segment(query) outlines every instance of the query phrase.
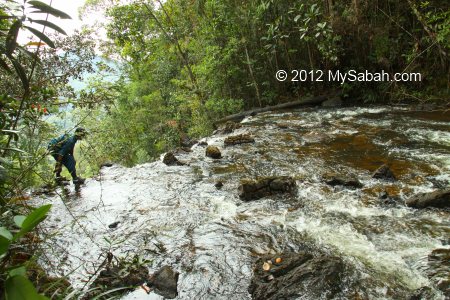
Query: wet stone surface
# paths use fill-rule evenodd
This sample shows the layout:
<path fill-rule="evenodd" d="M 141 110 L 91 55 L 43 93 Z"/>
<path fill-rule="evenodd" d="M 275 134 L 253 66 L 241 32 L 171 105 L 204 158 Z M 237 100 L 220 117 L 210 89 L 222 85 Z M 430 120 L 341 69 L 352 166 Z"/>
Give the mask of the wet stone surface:
<path fill-rule="evenodd" d="M 438 265 L 445 265 L 434 250 L 449 249 L 450 212 L 446 209 L 415 209 L 405 205 L 406 200 L 416 195 L 447 188 L 450 177 L 450 117 L 448 112 L 413 112 L 401 107 L 356 108 L 311 109 L 263 113 L 243 119 L 241 128 L 205 138 L 208 145 L 220 148 L 222 159 L 205 158 L 205 146 L 194 145 L 191 152 L 180 151 L 175 158 L 187 165 L 166 165 L 161 160 L 128 168 L 117 165 L 101 169 L 101 175 L 88 180 L 78 193 L 71 186 L 57 187 L 53 193 L 33 196 L 30 204 L 52 203 L 51 213 L 43 224 L 48 236 L 42 246 L 47 255 L 39 263 L 54 276 L 66 275 L 75 288 L 82 288 L 99 263 L 99 258 L 108 248 L 118 259 L 134 255 L 149 262 L 144 265 L 150 275 L 167 265 L 179 273 L 176 299 L 252 299 L 252 295 L 260 297 L 285 297 L 289 299 L 404 299 L 414 296 L 426 299 L 445 299 L 446 290 L 441 284 L 448 274 L 448 268 L 434 269 Z M 257 201 L 243 201 L 238 194 L 242 178 L 254 179 L 272 177 L 293 178 L 296 191 L 279 194 L 272 191 L 290 191 L 292 185 L 268 183 L 262 185 L 265 195 Z M 362 184 L 362 188 L 328 185 L 321 176 L 327 172 L 355 178 Z M 281 268 L 285 274 L 272 274 L 273 280 L 263 276 L 264 259 L 282 258 Z M 398 180 L 392 182 L 371 177 L 373 172 L 383 164 L 388 164 Z M 122 299 L 163 299 L 153 291 L 148 295 L 142 288 L 137 288 Z M 250 141 L 236 146 L 222 147 L 227 139 L 233 143 Z M 258 191 L 256 183 L 249 183 L 247 191 Z M 276 284 L 296 282 L 286 288 Z M 115 229 L 107 226 L 120 221 Z M 383 200 L 394 200 L 387 206 Z M 215 184 L 219 182 L 225 183 L 219 188 Z"/>
<path fill-rule="evenodd" d="M 251 135 L 247 134 L 242 134 L 240 135 L 230 136 L 226 138 L 225 138 L 224 142 L 225 146 L 229 146 L 242 144 L 249 143 L 254 143 L 255 141 L 255 140 Z"/>
<path fill-rule="evenodd" d="M 282 177 L 273 176 L 271 177 L 260 178 L 255 180 L 247 179 L 242 179 L 240 183 L 239 190 L 239 197 L 245 201 L 254 200 L 262 198 L 268 196 L 276 194 L 291 193 L 295 192 L 296 188 L 296 184 L 294 179 L 286 176 Z"/>
<path fill-rule="evenodd" d="M 351 272 L 345 264 L 339 257 L 313 254 L 306 252 L 301 252 L 297 253 L 283 253 L 279 255 L 280 263 L 276 263 L 278 256 L 264 256 L 256 261 L 254 269 L 254 274 L 249 289 L 252 299 L 271 299 L 275 300 L 280 299 L 292 299 L 299 298 L 306 296 L 310 299 L 333 299 L 339 296 L 340 298 L 349 297 L 354 294 L 356 282 L 348 283 L 346 278 Z"/>
<path fill-rule="evenodd" d="M 422 193 L 415 195 L 410 198 L 406 200 L 406 205 L 411 207 L 418 208 L 434 207 L 439 208 L 450 208 L 450 188 L 445 190 L 439 190 L 429 193 Z"/>

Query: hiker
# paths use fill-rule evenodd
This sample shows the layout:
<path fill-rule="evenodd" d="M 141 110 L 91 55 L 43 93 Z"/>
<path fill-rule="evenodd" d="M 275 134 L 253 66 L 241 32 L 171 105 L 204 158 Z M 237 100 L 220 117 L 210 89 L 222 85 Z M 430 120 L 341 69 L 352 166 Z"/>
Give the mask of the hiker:
<path fill-rule="evenodd" d="M 76 186 L 84 183 L 85 179 L 77 176 L 76 171 L 76 162 L 74 158 L 74 149 L 75 145 L 78 140 L 82 140 L 85 136 L 86 132 L 84 128 L 77 128 L 74 135 L 72 136 L 65 134 L 57 138 L 51 140 L 48 146 L 48 149 L 56 161 L 55 169 L 54 171 L 56 178 L 56 182 L 59 183 L 65 180 L 65 178 L 61 176 L 62 166 L 63 165 L 65 166 L 72 176 L 73 182 Z"/>

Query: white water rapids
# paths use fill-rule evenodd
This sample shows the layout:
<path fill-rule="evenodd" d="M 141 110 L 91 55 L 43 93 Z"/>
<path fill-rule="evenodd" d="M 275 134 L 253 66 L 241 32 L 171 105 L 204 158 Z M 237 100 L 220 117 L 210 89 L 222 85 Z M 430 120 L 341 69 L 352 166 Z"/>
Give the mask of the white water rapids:
<path fill-rule="evenodd" d="M 178 160 L 190 164 L 186 166 L 167 166 L 159 161 L 128 168 L 117 166 L 102 169 L 99 176 L 89 180 L 77 196 L 72 189 L 57 191 L 59 195 L 38 197 L 36 203 L 53 203 L 49 218 L 43 224 L 50 236 L 45 242 L 49 260 L 42 262 L 52 274 L 68 276 L 75 287 L 79 288 L 102 259 L 98 256 L 108 250 L 120 257 L 138 255 L 152 262 L 147 265 L 152 273 L 161 266 L 169 265 L 179 272 L 178 299 L 251 299 L 248 289 L 252 276 L 253 261 L 263 254 L 280 253 L 288 249 L 296 252 L 306 245 L 337 255 L 356 268 L 361 282 L 358 292 L 368 299 L 401 299 L 424 286 L 431 286 L 437 300 L 444 297 L 427 275 L 428 257 L 433 249 L 450 247 L 450 212 L 442 210 L 417 210 L 403 206 L 404 200 L 417 193 L 432 191 L 438 187 L 448 186 L 450 178 L 450 119 L 442 112 L 430 113 L 412 112 L 402 108 L 379 107 L 372 108 L 311 109 L 266 113 L 244 119 L 242 127 L 227 135 L 217 134 L 204 140 L 221 149 L 223 158 L 216 160 L 205 157 L 205 147 L 195 145 L 190 153 L 176 154 Z M 250 202 L 242 202 L 238 196 L 239 179 L 270 175 L 295 177 L 298 189 L 295 196 L 273 196 Z M 328 172 L 356 175 L 364 186 L 361 190 L 327 186 L 321 176 Z M 399 180 L 393 183 L 372 179 L 370 173 L 383 163 L 389 164 Z M 250 132 L 256 143 L 225 147 L 223 143 L 226 136 Z M 163 299 L 155 294 L 148 295 L 140 288 L 122 299 Z M 398 201 L 388 205 L 378 198 L 383 190 Z M 219 191 L 213 184 L 221 180 L 225 185 Z M 119 221 L 117 228 L 111 229 L 107 225 Z M 300 299 L 310 299 L 305 295 Z"/>

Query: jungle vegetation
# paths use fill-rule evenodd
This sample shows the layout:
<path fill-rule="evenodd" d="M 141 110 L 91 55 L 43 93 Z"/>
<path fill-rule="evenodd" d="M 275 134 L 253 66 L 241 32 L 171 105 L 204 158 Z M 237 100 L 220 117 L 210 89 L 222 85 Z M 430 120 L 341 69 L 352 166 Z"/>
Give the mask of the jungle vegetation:
<path fill-rule="evenodd" d="M 213 131 L 215 121 L 227 115 L 255 107 L 262 107 L 286 102 L 309 96 L 335 92 L 357 104 L 376 103 L 436 103 L 447 106 L 450 100 L 450 3 L 446 0 L 380 0 L 376 1 L 292 0 L 181 0 L 151 1 L 87 0 L 81 14 L 88 19 L 92 11 L 102 10 L 109 21 L 103 24 L 109 39 L 100 43 L 92 35 L 93 31 L 85 28 L 70 36 L 55 22 L 47 22 L 46 15 L 69 18 L 67 14 L 39 1 L 6 0 L 0 3 L 0 199 L 2 225 L 0 229 L 0 286 L 11 293 L 21 284 L 30 293 L 51 293 L 37 284 L 37 290 L 29 283 L 25 267 L 32 259 L 26 259 L 18 264 L 9 249 L 23 249 L 31 246 L 20 241 L 44 219 L 49 206 L 36 209 L 26 207 L 27 188 L 51 182 L 52 169 L 46 148 L 49 139 L 80 124 L 90 132 L 90 136 L 77 155 L 81 155 L 80 166 L 85 175 L 94 175 L 102 162 L 114 162 L 127 166 L 150 161 L 184 141 L 204 137 Z M 345 83 L 331 82 L 279 82 L 274 76 L 279 69 L 288 70 L 361 71 L 397 73 L 414 72 L 422 74 L 422 82 Z M 26 31 L 35 38 L 24 46 L 16 41 L 19 30 Z M 84 81 L 86 85 L 81 91 L 75 91 L 68 82 L 75 79 Z M 50 121 L 52 117 L 72 118 L 72 126 Z M 115 62 L 119 67 L 111 69 L 106 60 Z M 100 51 L 104 61 L 97 61 Z M 87 79 L 86 74 L 96 74 Z M 25 8 L 33 9 L 31 14 Z"/>

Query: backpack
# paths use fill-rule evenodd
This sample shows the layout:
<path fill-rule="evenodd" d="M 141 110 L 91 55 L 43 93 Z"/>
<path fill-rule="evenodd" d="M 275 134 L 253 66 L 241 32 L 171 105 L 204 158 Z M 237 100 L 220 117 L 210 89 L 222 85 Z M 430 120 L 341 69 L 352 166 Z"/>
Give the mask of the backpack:
<path fill-rule="evenodd" d="M 54 138 L 50 141 L 47 148 L 50 153 L 53 154 L 59 151 L 67 140 L 68 140 L 69 136 L 66 134 L 63 135 L 59 137 L 55 138 Z"/>

